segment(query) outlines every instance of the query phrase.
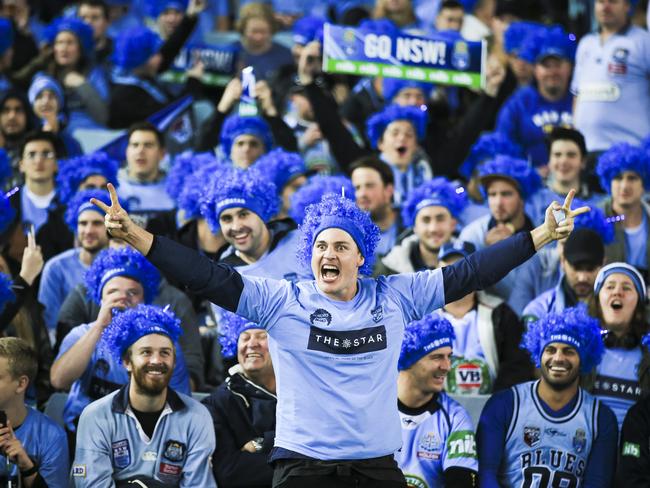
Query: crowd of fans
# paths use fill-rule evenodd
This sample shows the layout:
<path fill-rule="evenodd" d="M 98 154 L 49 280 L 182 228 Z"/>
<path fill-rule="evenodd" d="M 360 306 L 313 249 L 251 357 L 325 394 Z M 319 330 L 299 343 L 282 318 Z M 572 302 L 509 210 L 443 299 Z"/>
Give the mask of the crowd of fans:
<path fill-rule="evenodd" d="M 461 0 L 276 0 L 260 3 L 241 0 L 100 0 L 58 1 L 0 0 L 0 456 L 0 482 L 16 486 L 121 486 L 136 480 L 151 486 L 308 486 L 292 469 L 313 477 L 310 486 L 346 486 L 340 479 L 356 479 L 360 486 L 404 486 L 391 469 L 394 458 L 410 486 L 646 486 L 650 481 L 650 311 L 646 286 L 650 280 L 650 10 L 643 0 Z M 360 34 L 408 34 L 487 43 L 482 90 L 379 77 L 365 78 L 322 72 L 324 22 L 357 27 Z M 381 325 L 390 315 L 405 334 L 396 370 L 389 373 L 402 426 L 402 450 L 373 449 L 370 433 L 349 433 L 379 410 L 337 412 L 349 430 L 337 433 L 324 421 L 318 433 L 287 426 L 302 423 L 317 430 L 317 409 L 336 404 L 338 379 L 320 378 L 290 351 L 302 347 L 288 328 L 274 325 L 294 317 L 296 303 L 307 312 L 309 354 L 359 359 L 331 367 L 360 384 L 358 393 L 381 403 L 385 386 L 362 381 L 353 369 L 380 350 L 372 342 L 396 339 Z M 363 308 L 355 299 L 333 312 L 316 307 L 315 295 L 337 296 L 336 286 L 356 290 L 356 269 L 361 277 L 376 278 L 377 294 L 363 338 L 339 324 Z M 128 214 L 122 221 L 157 236 L 148 245 L 106 226 L 105 213 L 118 208 Z M 247 278 L 214 285 L 211 264 L 192 259 L 168 242 L 175 241 Z M 268 279 L 297 284 L 316 279 L 318 290 L 289 299 L 263 285 Z M 337 242 L 332 252 L 317 233 L 333 229 L 346 231 L 360 256 L 342 259 L 350 244 Z M 41 413 L 54 392 L 67 392 L 62 427 Z M 476 395 L 491 395 L 476 426 L 461 404 Z M 204 52 L 234 54 L 230 71 L 217 73 Z M 303 464 L 308 461 L 376 460 L 377 464 Z M 568 238 L 553 230 L 566 219 L 574 227 Z M 541 248 L 538 241 L 541 228 L 558 241 Z M 249 283 L 257 283 L 257 306 L 247 302 Z M 411 290 L 401 289 L 403 276 L 415 273 Z M 390 436 L 392 418 L 374 418 Z M 326 262 L 315 268 L 312 247 Z"/>

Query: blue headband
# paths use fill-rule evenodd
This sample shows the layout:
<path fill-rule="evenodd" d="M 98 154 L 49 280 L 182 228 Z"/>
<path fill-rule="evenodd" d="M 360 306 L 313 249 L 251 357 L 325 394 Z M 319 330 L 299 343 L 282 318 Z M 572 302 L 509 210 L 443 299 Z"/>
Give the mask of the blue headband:
<path fill-rule="evenodd" d="M 440 315 L 433 313 L 426 316 L 419 320 L 413 321 L 406 326 L 398 363 L 398 370 L 402 371 L 411 367 L 424 356 L 437 349 L 444 347 L 451 347 L 455 338 L 455 333 L 452 325 L 447 319 Z"/>
<path fill-rule="evenodd" d="M 230 197 L 216 202 L 216 213 L 218 217 L 224 210 L 232 208 L 245 208 L 250 210 L 264 220 L 265 212 L 260 202 L 253 198 L 234 197 Z"/>
<path fill-rule="evenodd" d="M 349 219 L 345 217 L 333 215 L 322 216 L 320 225 L 314 230 L 313 237 L 312 246 L 321 232 L 327 229 L 334 228 L 342 229 L 350 235 L 357 245 L 363 257 L 367 257 L 364 241 L 363 232 Z"/>

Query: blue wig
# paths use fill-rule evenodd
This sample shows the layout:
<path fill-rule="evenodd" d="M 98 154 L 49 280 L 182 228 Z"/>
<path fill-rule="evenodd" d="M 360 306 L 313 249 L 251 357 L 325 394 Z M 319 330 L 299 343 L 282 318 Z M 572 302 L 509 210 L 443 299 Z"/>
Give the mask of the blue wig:
<path fill-rule="evenodd" d="M 255 163 L 253 167 L 272 181 L 273 181 L 279 194 L 283 191 L 284 187 L 292 180 L 296 177 L 307 174 L 307 168 L 304 160 L 300 154 L 286 151 L 280 148 L 276 148 L 258 159 Z"/>
<path fill-rule="evenodd" d="M 145 303 L 151 303 L 157 294 L 161 279 L 160 273 L 141 253 L 129 247 L 117 249 L 105 249 L 99 253 L 86 273 L 85 282 L 89 299 L 95 303 L 100 304 L 101 302 L 103 288 L 110 279 L 117 276 L 124 276 L 137 281 L 143 286 Z"/>
<path fill-rule="evenodd" d="M 0 16 L 0 57 L 13 45 L 15 35 L 12 22 L 8 19 Z"/>
<path fill-rule="evenodd" d="M 224 310 L 218 320 L 219 336 L 219 340 L 223 357 L 228 358 L 236 357 L 238 340 L 240 334 L 246 330 L 253 329 L 262 329 L 260 325 L 249 320 L 241 316 L 231 312 Z"/>
<path fill-rule="evenodd" d="M 382 138 L 385 131 L 389 124 L 398 120 L 404 120 L 411 123 L 415 130 L 417 139 L 422 140 L 425 136 L 427 121 L 427 115 L 425 110 L 410 106 L 389 105 L 379 112 L 371 116 L 367 121 L 367 134 L 373 148 L 377 148 L 379 140 Z"/>
<path fill-rule="evenodd" d="M 528 21 L 519 21 L 510 23 L 504 34 L 504 49 L 507 54 L 518 55 L 521 48 L 528 38 L 535 35 L 539 32 L 545 32 L 546 30 L 545 26 L 539 23 Z"/>
<path fill-rule="evenodd" d="M 453 183 L 442 177 L 437 177 L 422 184 L 413 191 L 406 202 L 402 205 L 402 218 L 405 225 L 409 227 L 413 226 L 418 212 L 424 208 L 430 206 L 441 206 L 447 208 L 453 217 L 457 218 L 468 203 L 467 195 L 463 187 Z"/>
<path fill-rule="evenodd" d="M 235 169 L 232 166 L 219 163 L 215 161 L 200 168 L 186 178 L 184 185 L 177 199 L 178 208 L 184 212 L 184 218 L 189 219 L 199 218 L 201 215 L 201 202 L 210 187 L 210 182 L 215 181 L 221 181 L 227 178 L 229 174 Z"/>
<path fill-rule="evenodd" d="M 479 167 L 479 174 L 481 178 L 482 187 L 482 191 L 485 197 L 486 195 L 485 185 L 490 179 L 497 178 L 501 178 L 509 180 L 514 183 L 525 201 L 536 192 L 541 186 L 541 180 L 536 170 L 525 160 L 503 155 L 498 155 L 493 159 L 487 161 Z"/>
<path fill-rule="evenodd" d="M 82 20 L 76 17 L 69 16 L 67 17 L 60 17 L 51 22 L 45 30 L 45 39 L 49 44 L 53 44 L 58 34 L 62 32 L 70 32 L 76 36 L 79 42 L 82 56 L 93 59 L 94 55 L 94 36 L 92 27 Z"/>
<path fill-rule="evenodd" d="M 133 308 L 128 309 L 116 315 L 103 332 L 101 340 L 101 346 L 113 354 L 114 358 L 119 362 L 123 359 L 127 349 L 142 337 L 153 334 L 167 335 L 175 346 L 182 332 L 181 322 L 167 305 L 164 309 L 157 306 L 141 304 Z"/>
<path fill-rule="evenodd" d="M 149 0 L 145 2 L 145 10 L 148 15 L 153 18 L 157 18 L 162 13 L 169 9 L 173 9 L 184 13 L 186 11 L 188 2 L 187 0 Z"/>
<path fill-rule="evenodd" d="M 12 176 L 12 166 L 6 151 L 0 147 L 0 188 L 4 187 L 4 182 Z"/>
<path fill-rule="evenodd" d="M 474 171 L 480 164 L 488 160 L 493 159 L 498 155 L 505 155 L 517 158 L 524 158 L 524 153 L 521 147 L 515 143 L 505 135 L 499 132 L 492 132 L 481 135 L 471 148 L 469 154 L 459 169 L 459 173 L 467 179 L 471 178 Z"/>
<path fill-rule="evenodd" d="M 308 266 L 310 266 L 313 246 L 318 235 L 324 230 L 331 228 L 338 228 L 347 232 L 354 240 L 364 258 L 364 264 L 359 268 L 359 273 L 368 276 L 372 274 L 374 259 L 374 253 L 380 238 L 379 228 L 373 223 L 368 212 L 363 211 L 350 199 L 334 194 L 325 194 L 319 204 L 313 204 L 307 207 L 305 217 L 300 227 L 302 237 L 298 252 L 299 259 Z"/>
<path fill-rule="evenodd" d="M 127 72 L 146 63 L 148 59 L 157 53 L 163 42 L 158 35 L 149 29 L 141 26 L 137 26 L 124 31 L 120 32 L 116 40 L 113 55 L 113 62 L 116 67 L 121 70 Z"/>
<path fill-rule="evenodd" d="M 568 34 L 561 26 L 556 26 L 541 29 L 526 37 L 519 51 L 519 57 L 524 60 L 532 64 L 539 62 L 549 56 L 553 56 L 573 62 L 575 57 L 576 48 L 577 48 L 574 34 Z"/>
<path fill-rule="evenodd" d="M 340 194 L 343 188 L 346 197 L 353 201 L 355 200 L 355 192 L 354 187 L 351 181 L 348 177 L 340 175 L 334 176 L 315 175 L 309 179 L 307 184 L 298 189 L 290 198 L 291 206 L 290 204 L 289 215 L 296 223 L 301 224 L 304 220 L 307 207 L 310 205 L 319 203 L 324 195 L 328 193 Z"/>
<path fill-rule="evenodd" d="M 323 33 L 324 20 L 322 18 L 314 16 L 305 16 L 295 21 L 292 28 L 292 33 L 293 41 L 295 44 L 303 46 L 313 41 L 322 39 Z"/>
<path fill-rule="evenodd" d="M 3 311 L 7 303 L 15 301 L 16 297 L 12 289 L 12 282 L 11 278 L 7 274 L 0 272 L 0 313 Z"/>
<path fill-rule="evenodd" d="M 83 212 L 89 210 L 95 211 L 101 215 L 103 220 L 105 212 L 100 208 L 90 203 L 90 199 L 94 198 L 110 206 L 110 197 L 107 191 L 97 189 L 81 190 L 71 198 L 67 205 L 67 209 L 65 213 L 65 222 L 74 235 L 77 235 L 77 224 L 79 215 Z"/>
<path fill-rule="evenodd" d="M 187 150 L 174 157 L 171 168 L 168 173 L 166 181 L 166 191 L 172 199 L 177 200 L 183 189 L 187 178 L 192 174 L 202 168 L 208 166 L 213 166 L 218 162 L 214 154 L 208 152 L 202 153 L 195 153 L 190 150 Z"/>
<path fill-rule="evenodd" d="M 455 333 L 452 324 L 444 317 L 435 313 L 425 315 L 422 319 L 411 322 L 405 328 L 398 364 L 398 370 L 402 371 L 409 368 L 426 355 L 435 350 L 444 347 L 451 347 L 455 338 Z"/>
<path fill-rule="evenodd" d="M 235 168 L 233 170 L 212 179 L 210 183 L 205 189 L 205 193 L 200 203 L 201 213 L 214 234 L 219 230 L 219 217 L 222 211 L 230 208 L 241 207 L 246 208 L 257 214 L 265 223 L 279 211 L 280 204 L 275 185 L 268 180 L 266 176 L 254 169 L 243 170 Z"/>
<path fill-rule="evenodd" d="M 575 307 L 568 308 L 560 313 L 550 313 L 539 320 L 530 324 L 522 339 L 521 347 L 529 352 L 531 358 L 537 367 L 541 367 L 541 356 L 546 346 L 553 342 L 565 343 L 574 347 L 580 356 L 580 371 L 585 374 L 591 372 L 600 362 L 604 353 L 604 345 L 602 341 L 602 331 L 598 320 L 588 315 L 585 304 L 581 304 Z"/>
<path fill-rule="evenodd" d="M 611 194 L 611 181 L 625 171 L 635 172 L 643 180 L 643 185 L 646 190 L 650 189 L 650 154 L 639 147 L 631 145 L 627 143 L 618 143 L 613 145 L 599 157 L 596 168 L 596 172 L 599 178 L 601 186 L 608 194 Z"/>
<path fill-rule="evenodd" d="M 251 117 L 242 117 L 238 115 L 231 115 L 225 119 L 221 130 L 220 141 L 224 153 L 227 158 L 230 158 L 232 146 L 236 138 L 242 135 L 249 135 L 257 137 L 265 145 L 265 152 L 270 151 L 273 147 L 273 138 L 270 126 L 263 118 L 255 116 Z"/>
<path fill-rule="evenodd" d="M 11 206 L 10 200 L 4 193 L 0 192 L 0 234 L 3 234 L 11 225 L 15 221 L 16 217 L 16 211 L 12 205 Z"/>
<path fill-rule="evenodd" d="M 434 86 L 433 84 L 412 80 L 404 80 L 393 78 L 383 78 L 383 96 L 386 103 L 392 103 L 393 98 L 402 90 L 406 88 L 415 88 L 421 90 L 426 101 L 429 95 L 429 94 Z"/>
<path fill-rule="evenodd" d="M 95 175 L 100 175 L 105 177 L 107 181 L 111 183 L 117 188 L 119 187 L 117 175 L 119 164 L 116 160 L 111 159 L 105 152 L 95 152 L 90 154 L 62 161 L 59 166 L 59 170 L 56 178 L 56 182 L 59 198 L 62 203 L 67 203 L 78 190 L 80 185 L 89 177 Z"/>
<path fill-rule="evenodd" d="M 574 230 L 581 228 L 585 228 L 590 229 L 597 233 L 601 236 L 604 245 L 610 244 L 614 241 L 615 235 L 615 231 L 614 222 L 610 222 L 602 209 L 594 205 L 590 205 L 590 211 L 576 216 L 574 220 Z M 573 199 L 573 207 L 578 208 L 582 206 L 589 206 L 589 204 L 578 199 Z"/>

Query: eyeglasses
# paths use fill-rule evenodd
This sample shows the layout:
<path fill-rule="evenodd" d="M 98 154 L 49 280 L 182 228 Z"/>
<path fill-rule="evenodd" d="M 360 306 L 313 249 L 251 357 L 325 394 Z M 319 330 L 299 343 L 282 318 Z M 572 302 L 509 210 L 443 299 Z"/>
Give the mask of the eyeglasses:
<path fill-rule="evenodd" d="M 44 159 L 53 159 L 56 157 L 56 153 L 53 151 L 30 151 L 26 153 L 25 153 L 23 157 L 27 160 L 34 160 L 38 159 L 39 156 Z"/>

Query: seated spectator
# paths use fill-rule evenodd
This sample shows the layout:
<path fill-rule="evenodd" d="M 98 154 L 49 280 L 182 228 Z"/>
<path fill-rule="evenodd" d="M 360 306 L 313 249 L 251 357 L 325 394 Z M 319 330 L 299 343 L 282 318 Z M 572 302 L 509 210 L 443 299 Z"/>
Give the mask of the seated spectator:
<path fill-rule="evenodd" d="M 650 207 L 643 200 L 644 192 L 650 188 L 650 156 L 641 149 L 622 142 L 613 146 L 600 157 L 596 170 L 602 187 L 610 196 L 600 204 L 608 217 L 623 217 L 615 223 L 615 237 L 613 242 L 606 247 L 606 257 L 608 262 L 622 261 L 635 266 L 647 281 L 650 268 L 650 248 L 648 244 Z"/>
<path fill-rule="evenodd" d="M 264 154 L 270 151 L 273 147 L 273 138 L 270 127 L 266 121 L 259 117 L 241 117 L 237 115 L 233 115 L 225 119 L 221 132 L 220 139 L 221 149 L 226 157 L 236 168 L 247 169 L 252 165 Z"/>
<path fill-rule="evenodd" d="M 6 150 L 10 159 L 15 173 L 12 180 L 15 184 L 19 180 L 18 175 L 18 164 L 21 158 L 21 151 L 24 136 L 33 130 L 36 121 L 29 102 L 23 93 L 17 90 L 12 89 L 5 92 L 0 91 L 0 146 Z"/>
<path fill-rule="evenodd" d="M 108 31 L 110 24 L 110 8 L 107 2 L 103 0 L 81 0 L 78 4 L 76 15 L 93 28 L 94 53 L 94 58 L 97 65 L 102 67 L 107 70 L 112 68 L 110 59 L 113 51 L 114 43 L 112 38 L 108 35 Z"/>
<path fill-rule="evenodd" d="M 2 337 L 0 341 L 0 375 L 3 379 L 0 398 L 0 411 L 6 414 L 5 423 L 0 428 L 0 452 L 1 456 L 0 479 L 8 486 L 66 488 L 69 481 L 69 459 L 65 432 L 54 421 L 35 409 L 25 404 L 25 395 L 37 375 L 37 354 L 27 342 L 18 338 Z"/>
<path fill-rule="evenodd" d="M 620 429 L 628 409 L 642 396 L 650 391 L 648 351 L 641 344 L 641 339 L 648 331 L 648 323 L 645 313 L 646 287 L 642 277 L 636 269 L 627 263 L 609 263 L 598 272 L 594 286 L 594 294 L 590 306 L 590 314 L 599 319 L 602 328 L 609 332 L 604 338 L 605 350 L 602 362 L 598 366 L 594 373 L 583 382 L 583 386 L 610 407 L 616 416 Z"/>
<path fill-rule="evenodd" d="M 104 189 L 109 182 L 118 188 L 117 174 L 119 165 L 117 161 L 110 159 L 106 153 L 102 152 L 96 152 L 91 154 L 60 161 L 56 181 L 57 193 L 61 202 L 67 204 L 69 201 L 78 191 L 92 189 Z"/>
<path fill-rule="evenodd" d="M 387 19 L 393 22 L 400 30 L 413 29 L 417 29 L 417 21 L 411 0 L 377 0 L 372 15 L 373 19 Z"/>
<path fill-rule="evenodd" d="M 149 9 L 149 15 L 155 20 L 156 26 L 156 30 L 162 40 L 165 41 L 170 38 L 173 33 L 180 25 L 183 19 L 187 5 L 187 0 L 159 0 L 152 2 L 146 2 Z"/>
<path fill-rule="evenodd" d="M 434 26 L 436 31 L 461 31 L 463 25 L 464 9 L 463 3 L 457 0 L 444 0 L 440 3 L 440 7 L 435 19 L 435 24 Z"/>
<path fill-rule="evenodd" d="M 527 38 L 535 36 L 538 30 L 544 29 L 543 25 L 537 23 L 525 21 L 510 22 L 510 24 L 504 33 L 504 50 L 508 59 L 508 67 L 515 76 L 518 87 L 523 87 L 529 85 L 533 82 L 534 65 L 520 56 L 522 46 L 526 44 Z"/>
<path fill-rule="evenodd" d="M 278 195 L 281 199 L 282 205 L 278 213 L 274 218 L 279 219 L 288 217 L 291 196 L 302 186 L 307 182 L 307 169 L 305 162 L 299 154 L 286 152 L 278 147 L 260 158 L 255 162 L 254 167 L 263 174 L 267 176 L 275 185 Z"/>
<path fill-rule="evenodd" d="M 74 464 L 72 470 L 72 480 L 75 487 L 94 487 L 104 484 L 113 485 L 168 486 L 217 488 L 208 462 L 215 448 L 214 430 L 205 427 L 205 420 L 208 414 L 205 407 L 173 386 L 173 377 L 179 368 L 178 338 L 182 331 L 178 319 L 169 311 L 152 306 L 141 305 L 118 315 L 106 328 L 101 342 L 112 365 L 122 364 L 125 378 L 120 388 L 88 406 L 82 414 L 79 422 Z"/>
<path fill-rule="evenodd" d="M 533 378 L 532 366 L 527 356 L 519 347 L 524 330 L 517 316 L 501 298 L 484 291 L 477 291 L 469 294 L 459 300 L 445 305 L 441 313 L 452 325 L 455 333 L 451 366 L 446 381 L 445 390 L 452 394 L 489 394 L 528 380 Z M 439 250 L 439 266 L 444 267 L 450 265 L 474 252 L 474 245 L 461 241 L 444 244 Z"/>
<path fill-rule="evenodd" d="M 429 486 L 476 486 L 475 481 L 478 474 L 478 465 L 472 421 L 467 411 L 444 391 L 444 385 L 451 368 L 453 349 L 452 343 L 455 339 L 454 329 L 447 319 L 432 314 L 406 325 L 398 366 L 398 406 L 402 429 L 402 446 L 395 456 L 400 468 L 404 473 L 408 486 L 425 483 Z"/>
<path fill-rule="evenodd" d="M 202 402 L 211 414 L 218 446 L 212 457 L 212 466 L 215 478 L 220 488 L 243 486 L 251 487 L 271 487 L 273 471 L 267 459 L 274 444 L 277 402 L 275 377 L 268 347 L 267 332 L 260 326 L 232 313 L 228 312 L 221 316 L 219 324 L 222 355 L 226 358 L 236 357 L 237 362 L 229 371 L 230 375 L 220 387 Z"/>
<path fill-rule="evenodd" d="M 71 330 L 63 340 L 58 354 L 52 366 L 50 375 L 52 384 L 57 389 L 70 390 L 63 414 L 66 429 L 70 435 L 69 442 L 74 445 L 74 434 L 80 414 L 88 404 L 103 397 L 116 390 L 129 381 L 129 375 L 107 346 L 109 335 L 103 333 L 117 315 L 140 304 L 151 303 L 157 291 L 160 279 L 159 273 L 141 254 L 129 248 L 118 250 L 105 250 L 96 259 L 86 275 L 86 284 L 93 301 L 101 304 L 99 315 L 94 322 L 79 325 Z M 173 372 L 173 386 L 179 391 L 189 394 L 190 390 L 188 373 L 183 356 L 179 349 Z"/>
<path fill-rule="evenodd" d="M 436 178 L 423 184 L 416 189 L 402 207 L 402 221 L 408 227 L 412 227 L 413 234 L 405 238 L 391 249 L 386 255 L 376 263 L 374 275 L 385 275 L 414 272 L 438 267 L 438 254 L 442 246 L 452 240 L 457 227 L 457 218 L 467 203 L 467 197 L 463 189 L 443 178 Z"/>

